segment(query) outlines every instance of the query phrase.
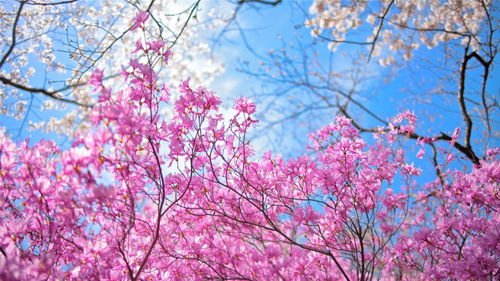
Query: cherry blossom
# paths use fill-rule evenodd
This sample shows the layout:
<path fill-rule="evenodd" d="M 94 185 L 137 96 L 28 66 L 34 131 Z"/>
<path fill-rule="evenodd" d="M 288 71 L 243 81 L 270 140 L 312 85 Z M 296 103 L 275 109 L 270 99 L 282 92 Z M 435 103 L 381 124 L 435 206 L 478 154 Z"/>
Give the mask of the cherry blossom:
<path fill-rule="evenodd" d="M 330 42 L 328 47 L 333 50 L 341 43 L 352 43 L 368 45 L 371 49 L 370 56 L 381 57 L 379 63 L 384 66 L 395 63 L 395 52 L 406 60 L 411 60 L 414 51 L 424 45 L 431 49 L 442 43 L 457 40 L 464 45 L 470 44 L 474 50 L 479 51 L 488 40 L 492 40 L 481 28 L 481 23 L 490 17 L 488 8 L 493 2 L 479 0 L 465 1 L 448 0 L 444 1 L 424 0 L 399 1 L 395 0 L 367 1 L 333 1 L 315 0 L 308 11 L 314 16 L 305 22 L 311 29 L 311 35 L 317 37 L 323 37 Z M 349 36 L 352 31 L 367 25 L 372 31 L 366 41 L 353 39 Z M 387 50 L 391 51 L 389 55 L 383 55 Z"/>
<path fill-rule="evenodd" d="M 188 76 L 198 83 L 206 85 L 215 77 L 224 71 L 223 62 L 213 59 L 202 35 L 208 30 L 215 32 L 221 28 L 226 15 L 221 12 L 213 11 L 211 5 L 197 1 L 89 1 L 85 0 L 73 1 L 19 1 L 1 0 L 0 5 L 0 33 L 2 37 L 0 41 L 0 111 L 4 114 L 20 119 L 26 118 L 29 130 L 41 129 L 45 131 L 71 135 L 76 131 L 90 127 L 85 117 L 97 99 L 90 86 L 92 70 L 95 68 L 106 69 L 104 80 L 110 83 L 120 83 L 119 73 L 122 67 L 129 64 L 127 56 L 114 54 L 127 54 L 134 50 L 131 42 L 141 42 L 144 35 L 130 30 L 142 30 L 148 35 L 162 40 L 151 40 L 149 48 L 153 52 L 161 52 L 174 61 L 178 67 L 175 71 L 162 71 L 163 77 L 179 81 Z M 66 116 L 38 120 L 29 117 L 28 108 L 36 112 L 40 106 L 44 110 L 65 110 Z M 203 69 L 193 67 L 193 62 L 189 60 L 195 56 L 207 66 Z M 176 56 L 170 56 L 170 48 L 174 45 L 178 46 Z M 201 21 L 193 25 L 194 17 Z M 30 107 L 30 100 L 34 101 Z"/>

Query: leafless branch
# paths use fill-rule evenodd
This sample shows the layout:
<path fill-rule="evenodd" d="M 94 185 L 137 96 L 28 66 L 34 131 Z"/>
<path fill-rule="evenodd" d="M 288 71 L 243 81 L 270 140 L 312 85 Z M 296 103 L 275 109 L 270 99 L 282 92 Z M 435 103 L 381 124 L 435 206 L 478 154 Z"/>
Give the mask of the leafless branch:
<path fill-rule="evenodd" d="M 32 93 L 39 93 L 56 100 L 73 104 L 80 106 L 89 108 L 93 106 L 92 105 L 84 104 L 74 100 L 68 99 L 58 96 L 59 91 L 50 91 L 46 89 L 42 88 L 35 88 L 17 83 L 5 77 L 1 76 L 0 75 L 0 80 L 3 84 L 12 86 L 21 90 Z"/>
<path fill-rule="evenodd" d="M 251 3 L 255 3 L 267 5 L 275 6 L 281 3 L 283 1 L 281 0 L 270 1 L 266 0 L 239 0 L 238 3 L 239 4 Z"/>
<path fill-rule="evenodd" d="M 439 135 L 428 137 L 415 133 L 398 133 L 411 139 L 432 139 L 436 141 L 453 141 L 452 137 L 448 135 L 443 132 Z M 459 151 L 475 164 L 479 164 L 479 159 L 471 148 L 461 144 L 458 142 L 453 143 L 453 147 Z M 379 128 L 368 128 L 364 127 L 357 122 L 355 118 L 354 118 L 341 106 L 338 107 L 342 114 L 351 120 L 351 122 L 355 128 L 362 132 L 371 133 L 375 133 L 379 132 Z M 383 131 L 387 132 L 389 130 L 385 129 Z"/>
<path fill-rule="evenodd" d="M 16 45 L 16 31 L 19 20 L 23 7 L 26 3 L 26 1 L 20 1 L 20 2 L 12 27 L 11 40 L 11 44 L 7 51 L 3 56 L 0 62 L 0 69 L 2 68 L 8 57 L 9 57 L 13 50 Z"/>
<path fill-rule="evenodd" d="M 392 0 L 387 7 L 384 12 L 383 15 L 379 16 L 380 20 L 380 23 L 377 29 L 377 31 L 373 40 L 372 39 L 372 44 L 368 58 L 368 60 L 369 62 L 371 58 L 377 41 L 381 31 L 382 30 L 385 19 L 390 9 L 394 2 L 394 0 Z"/>
<path fill-rule="evenodd" d="M 464 98 L 465 94 L 465 86 L 467 66 L 469 60 L 474 56 L 474 52 L 471 54 L 469 54 L 469 46 L 468 44 L 464 51 L 464 56 L 461 65 L 459 79 L 459 86 L 457 96 L 458 101 L 461 112 L 463 119 L 466 124 L 466 127 L 464 139 L 464 145 L 463 149 L 465 150 L 467 156 L 475 163 L 479 163 L 479 160 L 474 153 L 470 143 L 472 132 L 473 123 L 471 118 L 467 110 L 465 100 Z M 469 41 L 470 44 L 470 38 Z"/>
<path fill-rule="evenodd" d="M 68 0 L 64 1 L 61 1 L 45 3 L 41 2 L 33 1 L 27 1 L 26 4 L 28 5 L 45 6 L 50 6 L 61 5 L 73 3 L 79 1 L 77 0 Z"/>

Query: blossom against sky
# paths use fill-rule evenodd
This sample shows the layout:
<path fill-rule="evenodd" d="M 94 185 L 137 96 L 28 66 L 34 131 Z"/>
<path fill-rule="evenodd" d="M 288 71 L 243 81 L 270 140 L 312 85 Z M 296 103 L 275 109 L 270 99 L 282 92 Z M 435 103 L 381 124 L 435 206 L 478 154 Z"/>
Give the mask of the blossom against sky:
<path fill-rule="evenodd" d="M 8 133 L 0 132 L 0 279 L 106 279 L 110 280 L 227 279 L 413 280 L 494 279 L 498 272 L 498 220 L 500 171 L 498 167 L 496 49 L 499 44 L 491 20 L 497 8 L 487 1 L 475 1 L 473 8 L 456 0 L 366 1 L 280 1 L 244 0 L 237 2 L 182 1 L 168 7 L 154 1 L 80 2 L 89 6 L 79 7 L 72 1 L 60 3 L 85 19 L 65 19 L 76 25 L 65 40 L 56 22 L 42 22 L 39 29 L 51 27 L 38 54 L 16 36 L 17 27 L 37 34 L 32 11 L 50 0 L 2 2 L 12 12 L 2 12 L 4 37 L 0 70 L 3 112 L 16 118 L 1 120 Z M 403 26 L 405 17 L 436 15 L 442 15 L 444 30 L 434 26 Z M 94 49 L 75 48 L 66 59 L 58 57 L 62 50 L 43 46 L 81 42 Z M 419 33 L 437 34 L 427 48 L 416 48 L 404 40 L 426 41 Z M 53 92 L 49 84 L 76 81 L 82 82 Z M 60 121 L 50 121 L 38 130 L 31 120 L 45 121 L 59 114 Z M 43 111 L 44 100 L 57 101 L 60 108 Z M 382 41 L 357 42 L 375 31 Z M 40 54 L 49 67 L 28 63 Z M 113 21 L 118 7 L 127 13 Z M 476 23 L 485 29 L 460 29 Z M 448 13 L 435 3 L 459 10 Z M 471 16 L 472 22 L 458 20 Z M 72 74 L 63 71 L 69 65 Z"/>

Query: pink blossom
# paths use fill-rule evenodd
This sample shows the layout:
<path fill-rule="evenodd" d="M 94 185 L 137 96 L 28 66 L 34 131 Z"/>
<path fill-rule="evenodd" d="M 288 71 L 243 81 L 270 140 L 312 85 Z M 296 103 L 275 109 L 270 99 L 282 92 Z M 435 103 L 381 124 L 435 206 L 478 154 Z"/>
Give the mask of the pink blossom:
<path fill-rule="evenodd" d="M 253 102 L 250 100 L 246 98 L 239 98 L 236 102 L 235 106 L 234 107 L 237 111 L 242 112 L 247 114 L 251 114 L 255 112 L 256 110 L 256 108 Z"/>
<path fill-rule="evenodd" d="M 103 71 L 95 70 L 90 82 L 100 90 L 99 101 L 90 111 L 91 127 L 75 136 L 67 147 L 59 147 L 53 142 L 16 142 L 0 131 L 0 244 L 2 251 L 0 262 L 0 276 L 5 279 L 90 280 L 200 280 L 210 279 L 289 280 L 304 279 L 327 280 L 366 280 L 373 276 L 381 280 L 403 279 L 408 280 L 483 280 L 495 275 L 499 267 L 499 195 L 500 167 L 495 150 L 468 171 L 443 169 L 443 165 L 423 171 L 406 159 L 401 132 L 410 133 L 417 119 L 409 111 L 395 117 L 396 124 L 380 128 L 376 142 L 361 135 L 346 117 L 339 117 L 310 136 L 312 150 L 296 158 L 286 158 L 269 152 L 258 156 L 249 137 L 256 106 L 246 98 L 238 99 L 234 106 L 237 112 L 226 117 L 220 109 L 221 100 L 215 93 L 203 87 L 193 88 L 187 78 L 176 88 L 169 89 L 170 81 L 160 81 L 153 65 L 132 58 L 124 73 L 131 81 L 108 88 L 102 87 Z M 138 54 L 160 59 L 162 44 L 144 42 L 154 53 L 139 47 Z M 448 154 L 445 149 L 439 149 L 439 160 Z M 421 138 L 419 146 L 436 140 Z"/>
<path fill-rule="evenodd" d="M 158 55 L 161 55 L 160 50 L 164 47 L 165 43 L 163 40 L 156 40 L 154 41 L 146 43 L 148 44 L 148 49 L 154 52 Z"/>
<path fill-rule="evenodd" d="M 134 22 L 134 24 L 132 28 L 131 27 L 131 31 L 133 31 L 139 28 L 144 28 L 144 24 L 149 17 L 149 12 L 145 11 L 143 11 L 137 13 L 133 20 Z"/>
<path fill-rule="evenodd" d="M 455 159 L 455 155 L 453 153 L 449 153 L 446 159 L 446 163 L 450 163 L 451 162 Z"/>
<path fill-rule="evenodd" d="M 162 55 L 163 58 L 165 63 L 168 64 L 170 58 L 173 54 L 173 52 L 169 49 L 167 49 Z"/>
<path fill-rule="evenodd" d="M 135 45 L 136 49 L 131 53 L 136 53 L 136 52 L 144 50 L 143 43 L 142 45 L 142 40 L 140 39 L 136 41 Z"/>
<path fill-rule="evenodd" d="M 103 73 L 103 71 L 99 69 L 95 69 L 92 73 L 90 79 L 89 84 L 93 85 L 96 89 L 102 87 Z"/>
<path fill-rule="evenodd" d="M 458 136 L 459 138 L 460 132 L 460 128 L 457 127 L 454 131 L 454 132 L 451 137 L 450 143 L 452 146 L 456 143 Z"/>
<path fill-rule="evenodd" d="M 424 154 L 425 154 L 425 149 L 421 148 L 416 155 L 417 158 L 422 159 Z"/>

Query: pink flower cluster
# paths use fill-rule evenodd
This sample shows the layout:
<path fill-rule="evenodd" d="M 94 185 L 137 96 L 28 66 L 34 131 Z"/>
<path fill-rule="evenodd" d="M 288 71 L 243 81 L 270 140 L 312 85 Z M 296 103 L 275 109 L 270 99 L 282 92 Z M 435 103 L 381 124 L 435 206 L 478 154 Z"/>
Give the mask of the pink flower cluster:
<path fill-rule="evenodd" d="M 258 120 L 254 119 L 255 106 L 249 99 L 239 99 L 234 107 L 236 114 L 227 120 L 219 111 L 220 99 L 212 92 L 203 88 L 193 89 L 186 79 L 176 92 L 160 82 L 152 66 L 133 58 L 124 73 L 128 85 L 120 91 L 102 86 L 102 71 L 95 71 L 90 81 L 100 93 L 100 100 L 91 113 L 93 128 L 76 136 L 70 149 L 63 149 L 50 141 L 16 143 L 2 132 L 0 140 L 0 280 L 186 280 L 229 279 L 250 280 L 487 280 L 496 278 L 500 267 L 499 196 L 500 166 L 494 151 L 470 173 L 450 172 L 445 178 L 421 188 L 414 180 L 422 171 L 406 161 L 405 154 L 394 141 L 399 129 L 411 134 L 415 122 L 414 115 L 407 112 L 397 117 L 389 130 L 381 130 L 376 143 L 370 144 L 364 141 L 348 119 L 340 117 L 311 136 L 311 151 L 307 154 L 287 160 L 269 152 L 257 159 L 246 133 Z M 139 48 L 140 54 L 162 56 L 156 50 L 161 44 L 145 42 L 149 49 Z M 169 108 L 173 114 L 168 118 L 160 113 L 162 108 Z M 140 14 L 135 22 L 142 24 L 148 17 Z"/>

